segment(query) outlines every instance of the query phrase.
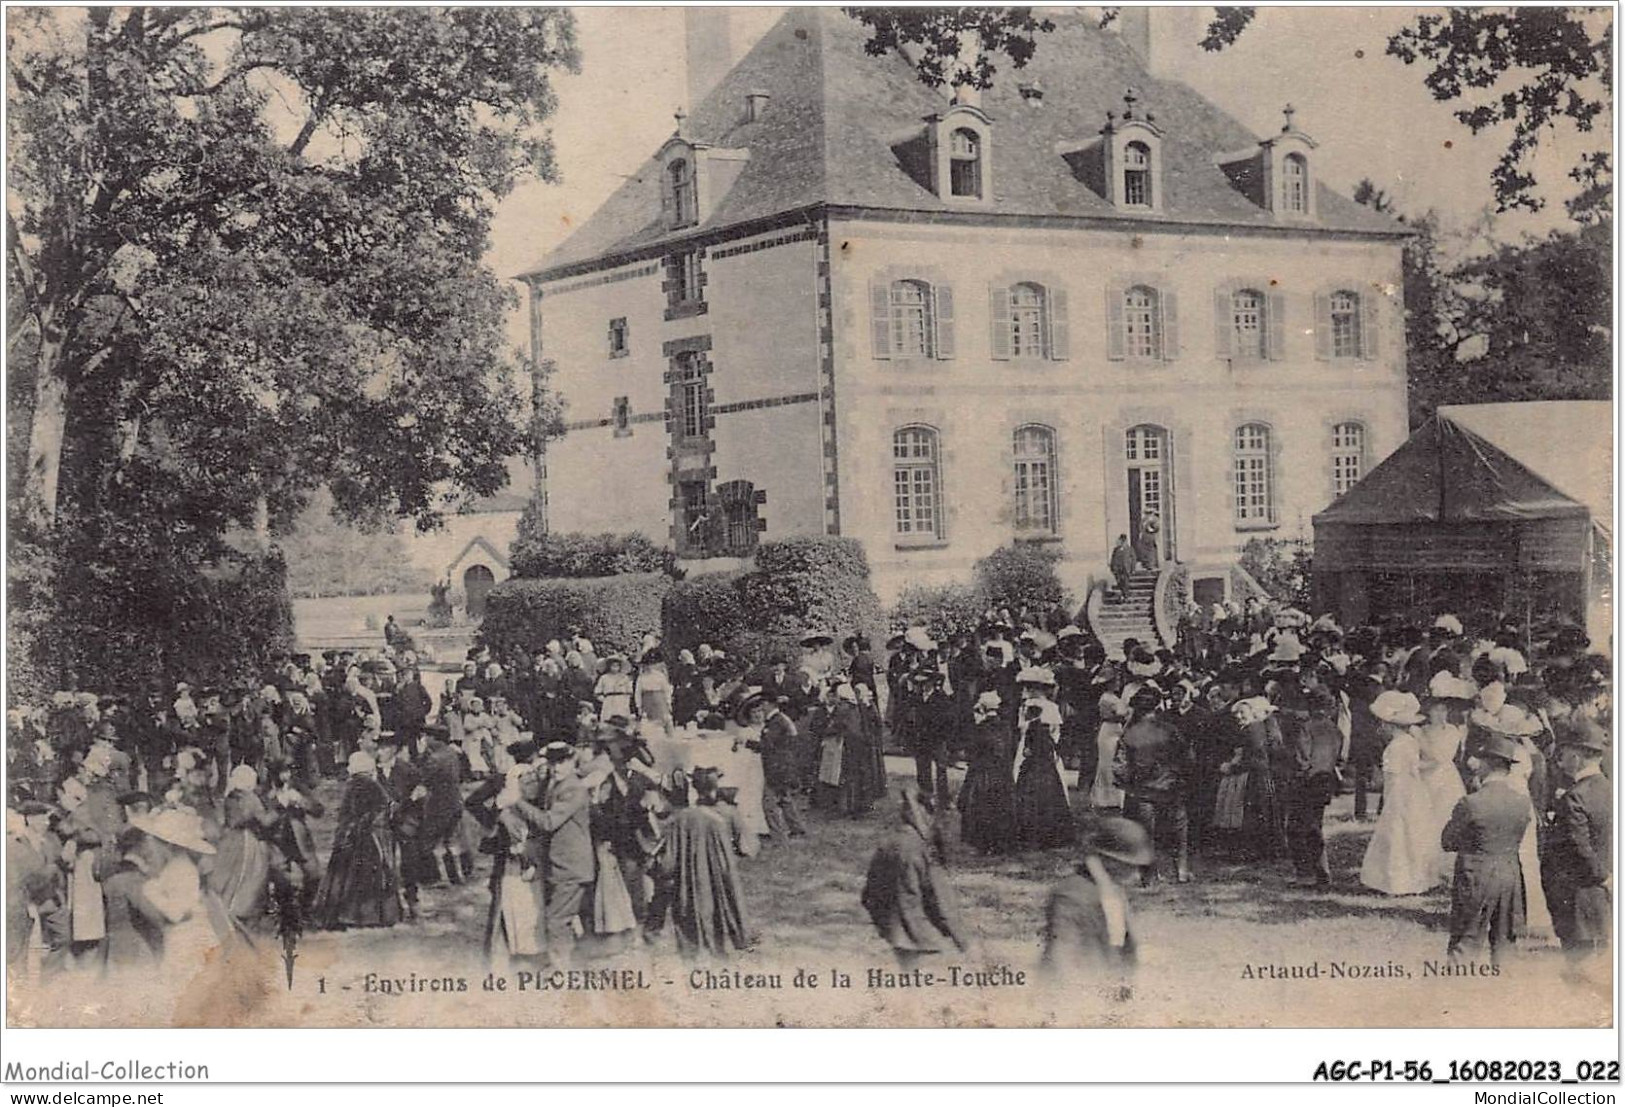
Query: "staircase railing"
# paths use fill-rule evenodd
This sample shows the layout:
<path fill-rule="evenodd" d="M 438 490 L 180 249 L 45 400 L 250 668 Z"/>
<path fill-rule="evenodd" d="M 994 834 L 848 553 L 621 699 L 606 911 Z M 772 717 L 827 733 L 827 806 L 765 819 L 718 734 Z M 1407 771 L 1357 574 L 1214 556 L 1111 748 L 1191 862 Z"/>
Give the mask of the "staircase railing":
<path fill-rule="evenodd" d="M 1083 610 L 1086 630 L 1096 639 L 1103 642 L 1104 638 L 1099 629 L 1099 617 L 1104 599 L 1105 587 L 1103 583 L 1097 582 L 1092 585 Z"/>
<path fill-rule="evenodd" d="M 1176 645 L 1179 616 L 1185 601 L 1186 582 L 1189 574 L 1185 566 L 1172 562 L 1167 562 L 1160 568 L 1154 589 L 1151 615 L 1158 638 L 1163 646 L 1171 649 Z"/>

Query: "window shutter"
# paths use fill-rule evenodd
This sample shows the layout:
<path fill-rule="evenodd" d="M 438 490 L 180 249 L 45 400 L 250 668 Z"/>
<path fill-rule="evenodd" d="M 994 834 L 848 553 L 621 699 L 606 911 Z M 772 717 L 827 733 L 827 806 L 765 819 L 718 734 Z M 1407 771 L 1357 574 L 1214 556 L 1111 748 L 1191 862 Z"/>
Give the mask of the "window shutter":
<path fill-rule="evenodd" d="M 1360 300 L 1361 326 L 1360 331 L 1361 357 L 1366 360 L 1374 360 L 1378 355 L 1380 343 L 1379 322 L 1379 307 L 1377 295 L 1369 292 L 1361 293 Z"/>
<path fill-rule="evenodd" d="M 1048 328 L 1048 349 L 1049 357 L 1056 360 L 1066 360 L 1070 357 L 1067 294 L 1065 290 L 1053 288 L 1046 290 L 1045 316 Z"/>
<path fill-rule="evenodd" d="M 1161 321 L 1162 355 L 1164 360 L 1174 360 L 1179 356 L 1180 344 L 1177 295 L 1170 291 L 1159 290 L 1158 299 Z"/>
<path fill-rule="evenodd" d="M 1107 357 L 1112 360 L 1124 360 L 1126 344 L 1124 310 L 1125 289 L 1121 286 L 1108 286 L 1105 291 L 1105 300 L 1107 331 Z"/>
<path fill-rule="evenodd" d="M 1286 339 L 1286 311 L 1284 294 L 1270 291 L 1267 295 L 1266 306 L 1266 355 L 1271 360 L 1280 360 L 1285 357 Z"/>
<path fill-rule="evenodd" d="M 1010 291 L 1009 286 L 993 285 L 989 287 L 990 299 L 990 347 L 992 359 L 1005 360 L 1011 358 L 1011 324 Z"/>
<path fill-rule="evenodd" d="M 1234 358 L 1233 331 L 1233 305 L 1232 292 L 1226 287 L 1214 291 L 1213 300 L 1215 349 L 1218 357 L 1222 359 Z"/>
<path fill-rule="evenodd" d="M 935 337 L 934 350 L 935 356 L 941 359 L 952 359 L 955 355 L 954 332 L 954 311 L 952 287 L 945 284 L 933 287 L 935 302 L 934 323 Z"/>
<path fill-rule="evenodd" d="M 871 326 L 873 357 L 877 359 L 889 359 L 891 355 L 891 345 L 890 290 L 887 282 L 876 280 L 871 285 L 871 307 L 872 311 Z"/>
<path fill-rule="evenodd" d="M 1316 293 L 1314 297 L 1314 317 L 1315 357 L 1320 360 L 1331 360 L 1333 349 L 1330 298 L 1324 293 Z"/>

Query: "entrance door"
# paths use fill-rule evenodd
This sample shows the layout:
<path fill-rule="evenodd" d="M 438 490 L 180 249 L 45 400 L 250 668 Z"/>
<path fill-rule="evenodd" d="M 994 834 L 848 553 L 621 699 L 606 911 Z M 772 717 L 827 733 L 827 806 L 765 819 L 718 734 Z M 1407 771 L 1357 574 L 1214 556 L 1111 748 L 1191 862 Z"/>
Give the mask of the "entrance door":
<path fill-rule="evenodd" d="M 1125 462 L 1127 470 L 1128 510 L 1131 541 L 1139 548 L 1142 525 L 1154 515 L 1158 524 L 1157 556 L 1160 561 L 1175 557 L 1174 549 L 1172 460 L 1171 440 L 1165 428 L 1152 425 L 1141 425 L 1128 429 L 1125 438 Z"/>
<path fill-rule="evenodd" d="M 487 595 L 495 583 L 492 571 L 488 566 L 476 564 L 466 570 L 463 577 L 463 584 L 465 595 L 465 608 L 470 621 L 483 618 Z"/>

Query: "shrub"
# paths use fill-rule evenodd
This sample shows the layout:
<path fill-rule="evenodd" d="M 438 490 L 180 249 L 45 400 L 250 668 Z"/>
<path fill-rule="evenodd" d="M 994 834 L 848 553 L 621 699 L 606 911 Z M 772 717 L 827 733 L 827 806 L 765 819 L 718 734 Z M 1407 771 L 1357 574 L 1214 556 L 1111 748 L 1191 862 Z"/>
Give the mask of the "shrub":
<path fill-rule="evenodd" d="M 833 536 L 805 536 L 764 543 L 755 551 L 756 570 L 773 575 L 804 573 L 869 578 L 870 570 L 862 544 L 855 539 Z"/>
<path fill-rule="evenodd" d="M 1307 541 L 1256 537 L 1246 543 L 1238 562 L 1272 598 L 1307 611 L 1312 607 L 1312 548 Z"/>
<path fill-rule="evenodd" d="M 911 584 L 905 587 L 889 613 L 892 630 L 899 631 L 914 625 L 924 626 L 935 640 L 944 641 L 958 635 L 973 633 L 987 606 L 982 594 L 972 586 L 960 583 L 951 583 L 938 586 Z"/>
<path fill-rule="evenodd" d="M 511 579 L 495 586 L 487 596 L 485 617 L 479 632 L 480 641 L 500 652 L 516 647 L 531 652 L 543 647 L 549 639 L 562 637 L 567 627 L 578 627 L 602 653 L 612 650 L 632 653 L 646 634 L 660 630 L 663 600 L 672 582 L 659 572 L 591 578 L 536 580 Z"/>
<path fill-rule="evenodd" d="M 637 573 L 662 573 L 672 577 L 677 574 L 675 551 L 658 545 L 641 533 L 543 533 L 538 530 L 539 521 L 533 509 L 527 509 L 520 521 L 517 535 L 510 547 L 510 561 L 515 576 L 528 579 L 551 578 L 594 578 Z"/>
<path fill-rule="evenodd" d="M 746 610 L 737 584 L 744 573 L 717 573 L 698 576 L 677 583 L 664 595 L 662 616 L 663 637 L 670 650 L 693 649 L 703 642 L 732 652 L 742 635 L 748 628 Z"/>
<path fill-rule="evenodd" d="M 1041 546 L 1025 543 L 1001 547 L 977 562 L 974 569 L 976 585 L 986 605 L 995 608 L 1007 607 L 1018 613 L 1024 610 L 1038 616 L 1045 615 L 1058 605 L 1068 604 L 1068 596 L 1060 581 L 1056 569 L 1060 552 Z"/>

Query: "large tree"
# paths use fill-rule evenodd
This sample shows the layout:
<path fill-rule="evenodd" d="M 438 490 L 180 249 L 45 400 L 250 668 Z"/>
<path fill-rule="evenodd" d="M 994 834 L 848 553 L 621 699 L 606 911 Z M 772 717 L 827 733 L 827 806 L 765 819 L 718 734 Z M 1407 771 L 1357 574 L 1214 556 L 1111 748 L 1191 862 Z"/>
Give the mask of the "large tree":
<path fill-rule="evenodd" d="M 231 646 L 232 624 L 219 607 L 276 591 L 278 559 L 239 556 L 227 539 L 235 528 L 289 522 L 324 484 L 341 516 L 367 520 L 406 516 L 427 527 L 461 498 L 494 492 L 531 435 L 517 383 L 523 359 L 504 339 L 513 295 L 483 263 L 494 206 L 526 174 L 553 177 L 552 147 L 542 126 L 555 107 L 552 73 L 577 66 L 572 17 L 562 10 L 502 8 L 127 8 L 19 9 L 8 19 L 9 186 L 7 249 L 10 433 L 28 444 L 13 455 L 14 555 L 28 570 L 13 577 L 14 624 L 38 635 L 32 652 L 87 679 L 117 677 L 118 653 L 86 646 L 151 640 L 145 650 L 187 664 Z M 209 650 L 181 650 L 181 638 L 212 628 Z M 276 612 L 256 623 L 275 639 Z"/>
<path fill-rule="evenodd" d="M 262 498 L 284 518 L 316 484 L 330 483 L 341 511 L 435 517 L 440 487 L 491 492 L 524 436 L 503 325 L 511 294 L 482 263 L 493 207 L 523 173 L 553 174 L 550 144 L 538 127 L 555 106 L 550 71 L 576 66 L 572 17 L 554 9 L 368 9 L 19 9 L 9 21 L 10 279 L 23 307 L 8 339 L 31 373 L 24 505 L 35 522 L 49 523 L 69 496 L 82 500 L 147 465 L 189 496 L 201 530 L 250 519 Z"/>
<path fill-rule="evenodd" d="M 1545 204 L 1531 166 L 1542 141 L 1574 149 L 1569 176 L 1582 186 L 1568 206 L 1577 220 L 1604 217 L 1611 209 L 1612 157 L 1606 115 L 1612 91 L 1612 16 L 1605 9 L 1555 6 L 1506 8 L 1458 7 L 1409 13 L 1387 41 L 1387 53 L 1408 64 L 1425 66 L 1424 84 L 1437 101 L 1467 104 L 1453 114 L 1474 133 L 1504 129 L 1511 134 L 1491 178 L 1499 208 L 1537 210 Z M 1001 54 L 1017 69 L 1028 63 L 1053 25 L 1026 7 L 987 8 L 847 8 L 847 13 L 870 28 L 869 50 L 876 55 L 907 46 L 921 80 L 933 87 L 946 83 L 986 89 L 995 77 Z M 1215 7 L 1198 45 L 1213 52 L 1234 44 L 1258 15 L 1253 6 Z M 1118 7 L 1099 8 L 1103 25 L 1118 19 Z"/>

